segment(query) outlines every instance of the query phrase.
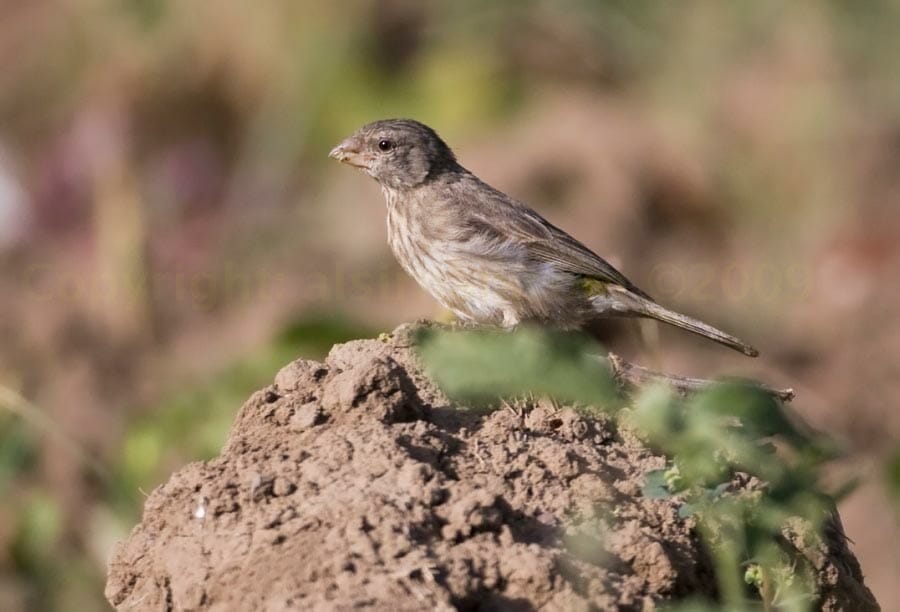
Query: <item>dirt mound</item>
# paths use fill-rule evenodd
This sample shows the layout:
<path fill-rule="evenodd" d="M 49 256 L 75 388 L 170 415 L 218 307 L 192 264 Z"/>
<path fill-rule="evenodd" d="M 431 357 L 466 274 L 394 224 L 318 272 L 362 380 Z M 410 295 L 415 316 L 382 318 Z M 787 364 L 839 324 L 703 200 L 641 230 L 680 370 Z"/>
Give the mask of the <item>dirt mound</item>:
<path fill-rule="evenodd" d="M 148 498 L 142 523 L 114 553 L 105 594 L 120 609 L 300 610 L 363 607 L 394 610 L 472 608 L 499 609 L 644 609 L 652 603 L 691 594 L 715 595 L 711 565 L 692 528 L 692 520 L 679 518 L 676 499 L 647 499 L 640 494 L 646 472 L 663 467 L 666 461 L 606 419 L 585 419 L 573 411 L 540 405 L 523 417 L 506 409 L 486 414 L 453 406 L 420 371 L 409 348 L 408 328 L 400 328 L 389 339 L 356 341 L 334 347 L 324 363 L 297 360 L 279 372 L 273 385 L 254 394 L 242 408 L 219 458 L 186 466 Z M 816 556 L 824 607 L 861 609 L 858 598 L 867 596 L 857 564 L 839 537 Z"/>

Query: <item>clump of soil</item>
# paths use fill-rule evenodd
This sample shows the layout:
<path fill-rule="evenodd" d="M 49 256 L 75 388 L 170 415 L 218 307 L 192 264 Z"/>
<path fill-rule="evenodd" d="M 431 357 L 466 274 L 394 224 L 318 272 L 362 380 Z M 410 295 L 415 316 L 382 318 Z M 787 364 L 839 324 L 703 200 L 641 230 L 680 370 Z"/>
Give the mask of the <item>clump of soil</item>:
<path fill-rule="evenodd" d="M 111 561 L 106 596 L 116 608 L 150 610 L 292 610 L 368 608 L 399 610 L 426 609 L 643 609 L 692 594 L 715 597 L 715 582 L 710 562 L 693 529 L 692 520 L 678 517 L 678 499 L 649 499 L 640 495 L 647 471 L 663 467 L 666 460 L 606 418 L 584 418 L 572 410 L 539 404 L 524 416 L 508 409 L 485 413 L 454 405 L 423 375 L 410 348 L 409 328 L 403 327 L 388 339 L 355 341 L 334 347 L 324 363 L 296 360 L 277 374 L 274 384 L 254 394 L 242 408 L 219 458 L 186 466 L 148 497 L 142 523 L 118 546 Z M 839 537 L 807 555 L 817 569 L 822 608 L 860 610 L 877 608 L 843 539 Z"/>

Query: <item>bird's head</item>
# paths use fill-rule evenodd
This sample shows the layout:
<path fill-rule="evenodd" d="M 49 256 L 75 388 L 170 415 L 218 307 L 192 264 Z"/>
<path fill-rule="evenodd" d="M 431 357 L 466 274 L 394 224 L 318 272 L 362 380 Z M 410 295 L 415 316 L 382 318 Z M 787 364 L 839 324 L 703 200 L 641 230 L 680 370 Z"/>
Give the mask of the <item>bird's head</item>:
<path fill-rule="evenodd" d="M 433 129 L 417 121 L 405 119 L 391 119 L 378 121 L 365 125 L 333 149 L 329 156 L 344 163 L 361 168 L 384 187 L 394 189 L 409 189 L 420 185 L 447 170 L 457 167 L 454 154 Z"/>

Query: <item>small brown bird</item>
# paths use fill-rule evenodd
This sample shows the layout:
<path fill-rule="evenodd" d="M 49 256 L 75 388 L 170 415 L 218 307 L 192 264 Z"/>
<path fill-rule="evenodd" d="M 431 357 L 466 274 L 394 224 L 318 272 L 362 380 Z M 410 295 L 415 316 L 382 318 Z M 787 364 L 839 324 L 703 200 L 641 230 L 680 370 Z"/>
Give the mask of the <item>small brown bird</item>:
<path fill-rule="evenodd" d="M 662 307 L 602 258 L 522 203 L 489 186 L 459 164 L 453 152 L 432 128 L 410 119 L 381 120 L 364 126 L 330 152 L 330 157 L 362 169 L 381 185 L 387 204 L 388 243 L 400 264 L 425 290 L 463 321 L 511 328 L 528 321 L 569 330 L 580 327 L 591 320 L 603 317 L 646 317 L 674 325 L 713 340 L 752 357 L 759 351 L 738 339 L 700 321 Z"/>

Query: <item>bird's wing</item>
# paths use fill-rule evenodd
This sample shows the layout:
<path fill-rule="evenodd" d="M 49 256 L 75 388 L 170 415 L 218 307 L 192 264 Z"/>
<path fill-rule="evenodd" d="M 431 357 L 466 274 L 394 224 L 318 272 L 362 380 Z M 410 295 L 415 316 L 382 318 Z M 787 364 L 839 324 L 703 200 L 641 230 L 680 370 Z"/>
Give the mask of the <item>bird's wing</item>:
<path fill-rule="evenodd" d="M 652 299 L 610 264 L 568 233 L 552 224 L 535 211 L 525 205 L 510 198 L 501 192 L 481 183 L 482 194 L 490 195 L 478 210 L 486 215 L 479 219 L 478 225 L 484 228 L 493 225 L 488 219 L 501 217 L 504 221 L 504 227 L 497 237 L 511 238 L 522 244 L 530 256 L 538 261 L 550 262 L 567 272 L 604 282 L 617 284 L 642 297 Z M 503 236 L 508 231 L 512 236 Z"/>
<path fill-rule="evenodd" d="M 536 213 L 531 213 L 529 217 L 529 224 L 543 227 L 539 231 L 542 235 L 527 244 L 528 251 L 538 260 L 551 262 L 559 266 L 563 270 L 590 278 L 619 285 L 643 297 L 650 299 L 648 295 L 639 288 L 613 266 L 563 230 L 555 226 Z"/>

